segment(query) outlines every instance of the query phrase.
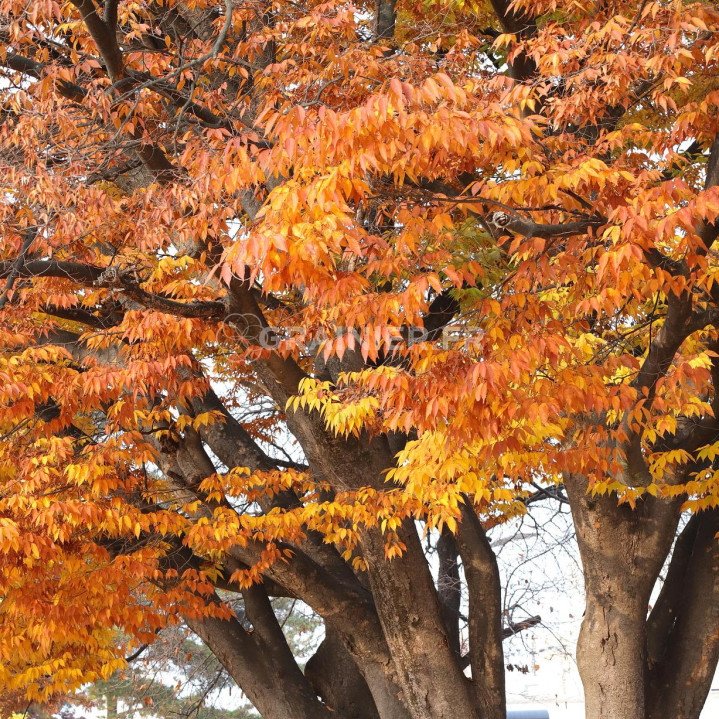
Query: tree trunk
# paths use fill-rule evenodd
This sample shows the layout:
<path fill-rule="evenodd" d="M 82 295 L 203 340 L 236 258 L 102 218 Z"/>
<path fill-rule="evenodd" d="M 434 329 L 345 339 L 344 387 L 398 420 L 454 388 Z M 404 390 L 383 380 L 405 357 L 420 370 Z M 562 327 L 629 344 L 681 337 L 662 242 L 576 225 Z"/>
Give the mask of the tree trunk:
<path fill-rule="evenodd" d="M 477 707 L 470 697 L 469 685 L 460 668 L 458 658 L 453 651 L 443 623 L 437 594 L 413 522 L 406 519 L 399 535 L 407 548 L 401 558 L 388 562 L 384 556 L 384 537 L 374 529 L 364 533 L 362 540 L 363 555 L 368 562 L 370 582 L 387 643 L 396 667 L 405 700 L 412 719 L 479 719 L 480 715 Z"/>
<path fill-rule="evenodd" d="M 719 543 L 716 536 L 719 531 L 719 510 L 715 509 L 693 516 L 677 542 L 664 586 L 649 621 L 650 646 L 652 650 L 647 698 L 647 719 L 660 719 L 669 715 L 674 719 L 698 719 L 709 692 L 719 659 Z"/>
<path fill-rule="evenodd" d="M 584 688 L 587 719 L 645 719 L 647 637 L 646 620 L 649 597 L 671 545 L 678 520 L 677 503 L 647 497 L 633 510 L 627 505 L 618 505 L 615 495 L 595 497 L 588 494 L 586 482 L 573 476 L 566 483 L 571 505 L 585 577 L 586 608 L 577 648 L 577 661 Z"/>
<path fill-rule="evenodd" d="M 587 605 L 577 649 L 577 660 L 584 688 L 587 719 L 623 719 L 644 717 L 644 693 L 645 639 L 641 605 L 636 599 L 621 591 L 621 581 L 616 577 L 605 576 L 604 580 L 593 581 L 587 584 Z"/>
<path fill-rule="evenodd" d="M 502 606 L 501 581 L 495 554 L 477 515 L 471 507 L 465 505 L 462 509 L 462 520 L 458 537 L 458 543 L 466 578 L 469 595 L 469 657 L 472 670 L 472 691 L 484 719 L 506 719 L 505 673 L 503 647 Z"/>
<path fill-rule="evenodd" d="M 330 630 L 305 667 L 305 674 L 317 693 L 331 710 L 344 719 L 384 719 L 375 706 L 369 687 L 340 639 Z"/>

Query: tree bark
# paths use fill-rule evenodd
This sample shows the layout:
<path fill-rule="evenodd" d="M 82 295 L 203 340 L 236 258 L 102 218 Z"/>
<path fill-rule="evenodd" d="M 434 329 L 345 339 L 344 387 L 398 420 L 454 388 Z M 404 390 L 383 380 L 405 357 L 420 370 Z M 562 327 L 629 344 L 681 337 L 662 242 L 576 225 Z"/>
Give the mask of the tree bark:
<path fill-rule="evenodd" d="M 261 607 L 265 602 L 260 596 L 252 596 L 246 609 L 254 628 L 250 633 L 235 619 L 225 620 L 213 617 L 186 617 L 187 624 L 204 642 L 265 719 L 330 719 L 336 715 L 320 702 L 314 690 L 297 665 L 283 637 L 279 638 L 274 630 L 269 628 L 265 612 L 273 610 Z M 254 587 L 249 592 L 256 592 L 260 588 Z"/>
<path fill-rule="evenodd" d="M 384 715 L 380 715 L 376 707 L 368 685 L 360 673 L 356 664 L 337 635 L 330 630 L 305 667 L 305 675 L 329 708 L 345 719 L 384 719 Z"/>
<path fill-rule="evenodd" d="M 647 719 L 660 719 L 669 715 L 674 719 L 698 719 L 709 692 L 719 659 L 719 545 L 716 536 L 719 531 L 719 510 L 713 509 L 692 517 L 677 542 L 663 590 L 649 620 L 649 646 L 654 650 L 650 669 L 647 696 Z"/>
<path fill-rule="evenodd" d="M 570 499 L 585 576 L 586 609 L 577 648 L 577 662 L 584 687 L 586 719 L 641 719 L 645 718 L 646 664 L 647 653 L 646 620 L 649 597 L 671 545 L 678 520 L 678 503 L 648 497 L 633 510 L 627 505 L 618 505 L 614 495 L 596 497 L 588 494 L 586 482 L 576 476 L 567 479 L 566 486 Z"/>
<path fill-rule="evenodd" d="M 503 647 L 502 606 L 501 583 L 496 557 L 478 517 L 472 508 L 466 505 L 461 509 L 463 514 L 458 536 L 458 543 L 466 578 L 469 596 L 469 656 L 472 673 L 472 690 L 483 719 L 506 719 L 505 673 Z"/>
<path fill-rule="evenodd" d="M 378 0 L 376 10 L 375 34 L 377 40 L 385 40 L 390 39 L 394 36 L 396 17 L 395 0 Z"/>
<path fill-rule="evenodd" d="M 461 600 L 461 582 L 459 568 L 457 543 L 455 537 L 448 529 L 444 528 L 437 542 L 437 552 L 439 563 L 437 589 L 440 601 L 442 617 L 446 628 L 451 648 L 457 656 L 461 656 L 459 629 L 459 624 Z"/>
<path fill-rule="evenodd" d="M 479 719 L 480 715 L 477 707 L 470 697 L 469 684 L 459 667 L 459 659 L 452 650 L 442 619 L 437 593 L 412 520 L 405 520 L 399 535 L 407 549 L 401 557 L 390 562 L 384 557 L 384 537 L 376 530 L 365 531 L 362 540 L 363 555 L 368 564 L 370 582 L 385 637 L 396 668 L 405 701 L 412 719 Z"/>

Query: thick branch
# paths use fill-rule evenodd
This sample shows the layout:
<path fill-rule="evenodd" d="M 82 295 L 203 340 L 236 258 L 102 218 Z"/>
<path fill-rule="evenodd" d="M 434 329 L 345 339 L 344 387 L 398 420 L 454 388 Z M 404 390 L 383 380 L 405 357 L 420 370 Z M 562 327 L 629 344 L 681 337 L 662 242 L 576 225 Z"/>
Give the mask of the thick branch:
<path fill-rule="evenodd" d="M 13 276 L 26 278 L 41 277 L 50 277 L 67 278 L 82 284 L 98 285 L 117 289 L 129 298 L 148 308 L 187 318 L 222 319 L 227 315 L 226 305 L 220 301 L 203 301 L 181 302 L 148 292 L 140 287 L 130 272 L 122 272 L 112 268 L 102 268 L 92 265 L 68 261 L 46 260 L 25 260 L 19 265 L 15 262 L 0 262 L 0 279 Z"/>
<path fill-rule="evenodd" d="M 239 278 L 233 277 L 229 285 L 230 302 L 229 307 L 233 324 L 249 341 L 259 344 L 263 333 L 269 326 L 250 286 Z M 307 376 L 294 359 L 283 357 L 273 351 L 258 364 L 258 373 L 267 390 L 280 407 L 284 408 L 288 398 L 297 392 L 300 381 Z"/>
<path fill-rule="evenodd" d="M 107 329 L 118 325 L 122 319 L 122 313 L 118 312 L 118 305 L 112 302 L 109 308 L 99 307 L 93 311 L 79 307 L 72 307 L 68 308 L 49 305 L 43 306 L 40 311 L 57 318 L 80 323 L 98 329 Z"/>
<path fill-rule="evenodd" d="M 536 223 L 526 218 L 499 212 L 492 215 L 490 219 L 490 224 L 501 232 L 505 230 L 530 238 L 535 237 L 548 239 L 574 236 L 584 234 L 601 226 L 606 221 L 601 218 L 593 217 L 571 222 L 551 224 Z"/>
<path fill-rule="evenodd" d="M 499 20 L 504 32 L 515 34 L 522 40 L 535 34 L 537 30 L 536 22 L 533 18 L 515 13 L 511 8 L 511 0 L 491 0 L 492 6 Z M 526 80 L 536 71 L 536 66 L 533 60 L 524 53 L 520 53 L 510 65 L 509 72 L 510 76 L 519 82 Z"/>
<path fill-rule="evenodd" d="M 115 29 L 110 27 L 98 14 L 94 0 L 73 0 L 73 4 L 77 7 L 89 32 L 97 46 L 108 74 L 113 84 L 117 83 L 125 77 L 125 71 L 122 52 L 118 44 Z M 137 129 L 133 132 L 133 136 L 140 144 L 136 152 L 145 165 L 155 176 L 159 182 L 170 182 L 177 176 L 178 171 L 158 145 L 144 143 L 141 130 Z"/>
<path fill-rule="evenodd" d="M 20 251 L 15 261 L 12 262 L 8 271 L 4 290 L 0 296 L 0 310 L 2 310 L 7 302 L 13 289 L 15 282 L 20 276 L 29 248 L 36 236 L 37 230 L 35 228 L 26 230 Z M 1 272 L 0 276 L 3 276 Z"/>
<path fill-rule="evenodd" d="M 24 278 L 45 276 L 67 278 L 81 283 L 92 284 L 102 275 L 102 268 L 77 262 L 50 260 L 26 260 L 17 268 L 18 276 Z M 8 277 L 13 270 L 14 262 L 0 262 L 0 278 Z"/>
<path fill-rule="evenodd" d="M 4 65 L 15 72 L 19 72 L 36 79 L 41 79 L 47 65 L 18 54 L 14 52 L 8 51 L 4 59 L 0 59 L 0 64 Z M 57 85 L 60 94 L 69 99 L 77 101 L 81 100 L 86 96 L 86 92 L 83 88 L 76 84 L 66 80 L 60 80 Z"/>
<path fill-rule="evenodd" d="M 691 334 L 705 327 L 719 322 L 719 308 L 711 308 L 692 312 L 692 298 L 687 293 L 679 297 L 673 294 L 668 297 L 668 308 L 665 321 L 650 344 L 649 349 L 640 369 L 632 383 L 645 399 L 645 408 L 650 408 L 653 402 L 659 380 L 665 376 L 681 345 Z M 625 419 L 625 428 L 627 440 L 624 446 L 628 479 L 637 486 L 646 486 L 652 482 L 641 445 L 641 434 L 631 429 Z M 692 445 L 696 445 L 696 440 L 692 435 L 701 436 L 705 423 L 698 422 L 691 428 L 687 441 Z"/>
<path fill-rule="evenodd" d="M 712 509 L 692 518 L 680 537 L 660 599 L 649 620 L 649 638 L 654 664 L 651 668 L 647 697 L 647 719 L 659 719 L 667 716 L 689 718 L 698 716 L 706 700 L 719 659 L 719 548 L 715 535 L 719 532 L 719 509 Z"/>
<path fill-rule="evenodd" d="M 147 292 L 136 284 L 126 283 L 121 286 L 123 294 L 147 308 L 180 317 L 204 319 L 221 319 L 226 313 L 226 307 L 222 301 L 201 301 L 181 302 L 169 299 L 159 295 Z"/>
<path fill-rule="evenodd" d="M 260 589 L 256 588 L 247 593 L 251 598 L 248 614 L 252 613 L 258 624 L 254 632 L 247 632 L 236 618 L 225 620 L 209 617 L 186 616 L 186 623 L 206 644 L 262 715 L 268 719 L 312 719 L 331 718 L 331 713 L 321 704 L 293 658 L 286 644 L 277 641 L 276 632 L 272 632 L 272 641 L 268 641 L 267 608 L 260 605 L 269 604 L 265 598 L 259 597 Z"/>
<path fill-rule="evenodd" d="M 293 556 L 290 562 L 276 562 L 266 570 L 266 575 L 293 595 L 303 600 L 339 632 L 349 633 L 362 628 L 364 640 L 377 649 L 376 640 L 380 633 L 370 594 L 354 578 L 351 583 L 335 576 L 296 547 L 286 545 L 282 548 L 290 550 Z M 166 476 L 176 484 L 180 482 L 180 488 L 193 492 L 200 500 L 206 501 L 197 489 L 200 482 L 216 470 L 196 435 L 191 432 L 176 442 L 157 442 L 159 465 Z M 247 566 L 253 566 L 261 562 L 264 543 L 249 542 L 244 546 L 236 545 L 227 552 L 231 558 Z M 227 503 L 223 501 L 222 506 L 229 507 Z M 209 503 L 210 514 L 213 505 Z"/>
<path fill-rule="evenodd" d="M 376 17 L 376 23 L 375 35 L 377 40 L 385 40 L 390 39 L 394 36 L 396 17 L 396 7 L 395 9 L 396 0 L 377 0 Z"/>
<path fill-rule="evenodd" d="M 87 28 L 96 44 L 101 55 L 109 76 L 114 83 L 124 75 L 124 68 L 121 50 L 118 45 L 114 30 L 98 15 L 94 0 L 73 0 L 73 4 L 77 7 Z"/>
<path fill-rule="evenodd" d="M 705 190 L 719 185 L 719 135 L 717 135 L 712 144 L 708 161 L 705 182 Z M 699 235 L 707 248 L 710 248 L 719 235 L 719 224 L 715 222 L 711 223 L 702 222 L 699 228 Z"/>
<path fill-rule="evenodd" d="M 429 307 L 428 312 L 423 318 L 424 328 L 427 333 L 428 339 L 433 340 L 441 336 L 443 330 L 452 320 L 459 311 L 460 305 L 453 295 L 451 290 L 445 290 L 434 298 Z"/>
<path fill-rule="evenodd" d="M 437 551 L 439 562 L 437 589 L 440 601 L 443 619 L 446 627 L 451 648 L 458 656 L 460 652 L 459 620 L 461 597 L 461 588 L 458 558 L 458 548 L 454 535 L 445 528 L 438 539 L 437 546 Z"/>
<path fill-rule="evenodd" d="M 277 467 L 269 456 L 260 448 L 252 437 L 227 409 L 215 392 L 210 388 L 203 396 L 192 400 L 193 411 L 198 414 L 210 411 L 220 413 L 223 418 L 221 422 L 213 422 L 200 430 L 202 438 L 223 463 L 229 467 L 249 467 L 252 471 L 261 470 L 270 470 Z"/>
<path fill-rule="evenodd" d="M 471 695 L 471 691 L 460 668 L 460 657 L 451 650 L 447 631 L 442 619 L 440 603 L 428 565 L 413 521 L 407 518 L 397 532 L 398 538 L 405 546 L 402 556 L 389 563 L 385 556 L 385 538 L 377 527 L 362 532 L 361 544 L 363 556 L 368 566 L 368 576 L 385 637 L 396 668 L 407 706 L 415 719 L 427 716 L 461 716 L 467 719 L 477 719 L 481 714 Z M 427 687 L 432 687 L 432 692 L 428 695 Z"/>
<path fill-rule="evenodd" d="M 462 506 L 462 520 L 457 539 L 469 593 L 469 656 L 472 672 L 474 693 L 485 719 L 502 719 L 506 716 L 504 667 L 501 592 L 501 583 L 495 554 L 477 515 L 469 503 Z"/>
<path fill-rule="evenodd" d="M 118 19 L 118 10 L 119 0 L 105 0 L 103 14 L 104 21 L 110 31 L 112 32 L 116 30 Z"/>
<path fill-rule="evenodd" d="M 687 274 L 687 268 L 685 263 L 668 257 L 653 247 L 648 249 L 644 249 L 644 255 L 648 263 L 653 267 L 663 270 L 673 276 L 683 276 Z"/>

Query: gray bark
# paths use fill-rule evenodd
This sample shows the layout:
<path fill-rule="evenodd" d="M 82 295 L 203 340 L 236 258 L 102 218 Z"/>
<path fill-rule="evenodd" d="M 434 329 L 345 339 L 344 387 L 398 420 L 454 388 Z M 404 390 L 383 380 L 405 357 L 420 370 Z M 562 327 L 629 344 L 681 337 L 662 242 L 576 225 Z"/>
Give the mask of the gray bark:
<path fill-rule="evenodd" d="M 625 505 L 618 506 L 615 496 L 593 497 L 587 494 L 586 483 L 574 476 L 566 484 L 571 503 L 585 576 L 586 608 L 577 648 L 577 660 L 584 688 L 587 719 L 645 718 L 646 668 L 647 651 L 646 620 L 649 597 L 671 545 L 678 520 L 678 504 L 648 497 L 634 510 Z"/>

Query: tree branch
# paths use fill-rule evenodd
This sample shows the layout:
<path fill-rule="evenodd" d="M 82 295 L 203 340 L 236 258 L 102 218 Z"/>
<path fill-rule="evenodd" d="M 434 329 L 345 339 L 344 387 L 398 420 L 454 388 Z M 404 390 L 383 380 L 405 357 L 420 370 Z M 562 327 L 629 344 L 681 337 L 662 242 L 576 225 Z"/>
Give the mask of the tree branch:
<path fill-rule="evenodd" d="M 719 185 L 719 134 L 715 137 L 710 149 L 710 153 L 707 165 L 705 184 L 705 190 Z M 711 223 L 701 222 L 698 233 L 707 248 L 711 247 L 719 235 L 719 225 L 717 222 Z"/>
<path fill-rule="evenodd" d="M 124 75 L 124 65 L 121 51 L 117 42 L 114 27 L 110 27 L 99 15 L 94 0 L 71 0 L 73 5 L 77 8 L 101 55 L 109 76 L 114 83 Z"/>
<path fill-rule="evenodd" d="M 462 519 L 457 536 L 457 541 L 466 579 L 469 595 L 469 651 L 468 655 L 473 676 L 482 679 L 473 683 L 473 689 L 483 716 L 503 716 L 506 711 L 505 688 L 501 594 L 501 583 L 496 557 L 479 519 L 467 497 L 462 507 Z"/>
<path fill-rule="evenodd" d="M 668 257 L 654 247 L 645 249 L 643 251 L 648 264 L 655 268 L 661 269 L 673 276 L 677 277 L 687 275 L 687 270 L 686 263 Z"/>
<path fill-rule="evenodd" d="M 491 4 L 505 33 L 513 33 L 522 39 L 535 35 L 537 28 L 535 20 L 528 16 L 515 13 L 511 8 L 511 0 L 491 0 Z M 516 81 L 521 82 L 529 78 L 536 70 L 536 66 L 533 60 L 524 53 L 520 53 L 510 65 L 509 74 Z"/>
<path fill-rule="evenodd" d="M 522 235 L 529 238 L 535 237 L 542 238 L 556 238 L 567 237 L 584 234 L 605 224 L 606 220 L 598 217 L 593 217 L 572 222 L 551 224 L 536 223 L 528 219 L 503 212 L 494 212 L 489 219 L 489 224 L 501 233 L 508 230 L 512 233 Z"/>
<path fill-rule="evenodd" d="M 124 281 L 119 286 L 123 294 L 147 308 L 185 318 L 210 319 L 222 319 L 226 313 L 226 305 L 220 301 L 201 301 L 181 302 L 169 299 L 159 295 L 147 292 L 135 283 Z M 114 284 L 106 284 L 101 280 L 96 283 L 101 286 L 118 287 Z"/>
<path fill-rule="evenodd" d="M 0 63 L 10 69 L 36 79 L 41 79 L 47 66 L 42 63 L 18 54 L 9 50 L 3 59 L 0 59 Z M 67 80 L 62 79 L 57 84 L 60 94 L 69 99 L 79 101 L 85 98 L 86 92 L 83 88 L 76 84 Z"/>
<path fill-rule="evenodd" d="M 114 32 L 117 26 L 118 18 L 118 10 L 119 0 L 105 0 L 104 6 L 103 17 L 105 23 L 110 31 Z"/>
<path fill-rule="evenodd" d="M 377 0 L 375 26 L 375 40 L 387 40 L 393 38 L 395 30 L 396 15 L 395 0 Z"/>
<path fill-rule="evenodd" d="M 330 719 L 331 715 L 325 706 L 320 703 L 285 644 L 285 650 L 262 640 L 262 635 L 258 631 L 248 632 L 235 617 L 225 620 L 209 616 L 185 616 L 186 623 L 203 641 L 217 657 L 221 663 L 258 710 L 265 716 L 286 716 L 295 719 Z M 282 677 L 282 682 L 275 682 L 278 674 Z"/>
<path fill-rule="evenodd" d="M 0 310 L 2 310 L 6 304 L 16 281 L 20 276 L 29 249 L 37 234 L 37 228 L 25 229 L 24 237 L 20 251 L 16 259 L 10 265 L 7 275 L 5 288 L 0 298 Z M 0 270 L 0 279 L 4 276 Z"/>
<path fill-rule="evenodd" d="M 57 277 L 71 279 L 80 283 L 91 284 L 95 282 L 103 272 L 103 268 L 91 265 L 69 261 L 45 260 L 24 260 L 22 264 L 18 269 L 18 276 L 24 278 L 43 277 Z M 13 270 L 13 262 L 0 262 L 0 278 L 7 277 Z"/>
<path fill-rule="evenodd" d="M 502 639 L 505 640 L 515 636 L 523 631 L 531 628 L 540 624 L 542 620 L 540 616 L 536 615 L 519 622 L 507 624 L 502 631 Z M 471 658 L 470 654 L 462 655 L 462 667 L 465 668 L 470 666 Z"/>
<path fill-rule="evenodd" d="M 716 538 L 719 528 L 719 509 L 712 509 L 694 516 L 680 536 L 660 598 L 649 619 L 648 636 L 651 660 L 647 701 L 647 719 L 658 719 L 668 716 L 697 716 L 706 700 L 719 659 L 719 547 Z"/>

